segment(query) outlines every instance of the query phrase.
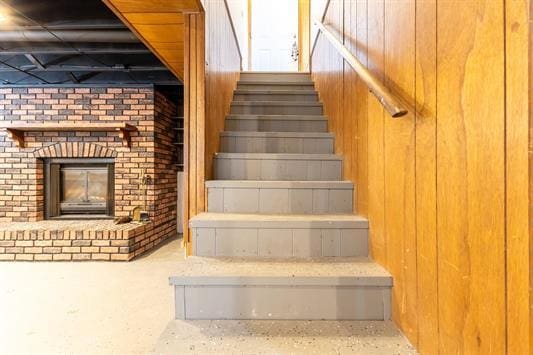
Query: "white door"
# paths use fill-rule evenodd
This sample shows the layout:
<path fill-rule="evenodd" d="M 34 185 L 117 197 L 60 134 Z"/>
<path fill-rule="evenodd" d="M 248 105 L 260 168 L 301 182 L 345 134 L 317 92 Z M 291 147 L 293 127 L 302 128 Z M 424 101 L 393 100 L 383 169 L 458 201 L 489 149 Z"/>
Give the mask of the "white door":
<path fill-rule="evenodd" d="M 252 71 L 298 71 L 298 61 L 294 51 L 297 50 L 298 36 L 298 0 L 252 0 L 251 4 L 252 8 L 251 25 L 251 39 Z"/>

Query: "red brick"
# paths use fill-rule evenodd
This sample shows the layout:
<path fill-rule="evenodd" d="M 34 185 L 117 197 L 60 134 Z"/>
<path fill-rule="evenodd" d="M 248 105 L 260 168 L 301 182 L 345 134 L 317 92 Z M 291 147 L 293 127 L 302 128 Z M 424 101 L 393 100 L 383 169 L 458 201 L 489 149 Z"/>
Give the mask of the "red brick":
<path fill-rule="evenodd" d="M 92 243 L 93 246 L 101 246 L 103 247 L 111 245 L 109 240 L 93 240 Z"/>
<path fill-rule="evenodd" d="M 80 253 L 81 251 L 80 247 L 62 247 L 62 253 Z"/>
<path fill-rule="evenodd" d="M 128 261 L 130 259 L 130 255 L 128 254 L 111 254 L 111 260 L 122 261 Z"/>
<path fill-rule="evenodd" d="M 15 260 L 26 261 L 33 261 L 33 254 L 16 254 Z"/>
<path fill-rule="evenodd" d="M 53 260 L 53 258 L 52 254 L 35 254 L 34 256 L 34 260 L 37 261 L 49 261 Z"/>
<path fill-rule="evenodd" d="M 91 257 L 92 260 L 110 260 L 110 254 L 92 254 Z"/>
<path fill-rule="evenodd" d="M 82 247 L 81 250 L 82 253 L 99 253 L 99 247 Z"/>
<path fill-rule="evenodd" d="M 83 254 L 73 254 L 72 256 L 72 260 L 91 260 L 91 254 L 87 254 L 85 253 Z"/>
<path fill-rule="evenodd" d="M 54 254 L 53 256 L 53 260 L 64 261 L 68 261 L 72 259 L 72 255 L 70 254 Z"/>

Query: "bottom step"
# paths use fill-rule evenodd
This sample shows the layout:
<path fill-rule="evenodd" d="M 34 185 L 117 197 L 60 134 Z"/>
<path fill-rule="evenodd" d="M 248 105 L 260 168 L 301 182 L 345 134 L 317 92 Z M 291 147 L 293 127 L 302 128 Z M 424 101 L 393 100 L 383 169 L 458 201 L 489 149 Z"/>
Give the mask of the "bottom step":
<path fill-rule="evenodd" d="M 153 354 L 271 354 L 303 354 L 307 355 L 320 354 L 347 354 L 388 355 L 392 354 L 413 355 L 418 353 L 392 322 L 360 321 L 279 321 L 263 320 L 233 321 L 229 320 L 209 321 L 196 320 L 198 321 L 171 321 L 159 338 L 153 350 Z"/>
<path fill-rule="evenodd" d="M 175 287 L 176 319 L 270 319 L 293 320 L 390 320 L 390 303 L 392 279 L 387 271 L 367 258 L 324 258 L 299 260 L 273 259 L 211 258 L 189 257 L 178 274 L 170 278 L 170 284 Z"/>

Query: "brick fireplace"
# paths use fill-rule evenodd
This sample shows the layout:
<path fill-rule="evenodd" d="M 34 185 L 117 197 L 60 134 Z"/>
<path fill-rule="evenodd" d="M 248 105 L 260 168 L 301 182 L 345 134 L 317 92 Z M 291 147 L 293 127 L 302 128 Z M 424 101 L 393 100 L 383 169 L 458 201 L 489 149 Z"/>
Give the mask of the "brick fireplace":
<path fill-rule="evenodd" d="M 0 89 L 0 125 L 5 128 L 0 133 L 0 260 L 128 260 L 152 248 L 166 238 L 176 234 L 176 178 L 175 119 L 178 114 L 178 107 L 152 86 L 130 87 L 18 87 Z M 150 221 L 142 225 L 133 223 L 117 228 L 111 222 L 98 219 L 128 216 L 137 205 L 148 212 Z"/>

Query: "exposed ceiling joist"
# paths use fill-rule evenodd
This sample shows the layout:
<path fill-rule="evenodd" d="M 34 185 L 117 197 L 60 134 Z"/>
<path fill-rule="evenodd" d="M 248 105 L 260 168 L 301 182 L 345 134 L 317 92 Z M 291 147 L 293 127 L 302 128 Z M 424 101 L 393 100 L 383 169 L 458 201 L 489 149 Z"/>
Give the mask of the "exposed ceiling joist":
<path fill-rule="evenodd" d="M 135 46 L 129 47 L 124 47 L 110 46 L 106 47 L 96 46 L 76 46 L 75 49 L 71 48 L 47 46 L 33 46 L 31 47 L 24 47 L 16 48 L 0 49 L 0 55 L 23 55 L 30 53 L 34 55 L 43 54 L 56 54 L 60 55 L 75 54 L 146 54 L 152 53 L 146 48 Z"/>
<path fill-rule="evenodd" d="M 11 66 L 5 67 L 0 67 L 0 72 L 13 71 L 15 70 L 27 73 L 32 72 L 34 73 L 39 72 L 70 72 L 83 71 L 81 72 L 89 71 L 104 72 L 113 71 L 128 72 L 151 71 L 167 71 L 168 69 L 163 66 L 129 66 L 122 64 L 116 64 L 112 66 L 102 66 L 80 65 L 47 65 L 41 69 L 34 65 L 26 65 L 18 67 Z"/>
<path fill-rule="evenodd" d="M 40 70 L 46 70 L 45 66 L 33 55 L 28 53 L 24 55 L 34 66 Z"/>
<path fill-rule="evenodd" d="M 56 30 L 52 31 L 48 30 L 12 30 L 8 31 L 0 31 L 0 42 L 61 42 L 104 43 L 137 43 L 140 41 L 130 31 L 126 30 Z"/>
<path fill-rule="evenodd" d="M 70 72 L 67 74 L 73 83 L 79 84 L 80 82 L 78 78 L 71 72 Z"/>
<path fill-rule="evenodd" d="M 81 2 L 69 0 L 44 1 L 40 0 L 0 0 L 10 14 L 10 25 L 0 27 L 0 85 L 69 85 L 87 85 L 103 83 L 116 84 L 152 84 L 179 85 L 180 83 L 146 46 L 100 0 L 85 0 Z M 183 63 L 183 45 L 172 52 L 176 62 Z M 172 25 L 183 25 L 183 16 L 169 13 L 170 18 L 174 19 Z M 136 21 L 151 23 L 153 19 L 138 15 Z M 197 0 L 185 0 L 183 4 L 194 6 L 198 4 Z M 168 0 L 179 3 L 183 0 Z"/>

